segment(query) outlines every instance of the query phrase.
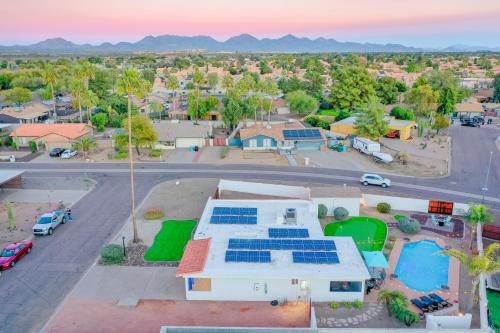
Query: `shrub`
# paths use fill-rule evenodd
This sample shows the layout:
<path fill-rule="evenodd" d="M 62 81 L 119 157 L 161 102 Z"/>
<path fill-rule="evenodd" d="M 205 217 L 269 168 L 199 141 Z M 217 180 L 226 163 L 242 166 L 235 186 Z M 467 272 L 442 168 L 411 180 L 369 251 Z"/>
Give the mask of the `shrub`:
<path fill-rule="evenodd" d="M 324 128 L 322 129 L 329 130 L 330 128 L 330 122 L 326 120 L 322 119 L 321 119 L 317 121 L 316 126 L 317 127 Z"/>
<path fill-rule="evenodd" d="M 321 119 L 319 117 L 315 116 L 306 116 L 308 117 L 304 118 L 304 122 L 308 123 L 309 124 L 314 127 L 316 127 L 318 123 Z"/>
<path fill-rule="evenodd" d="M 390 111 L 390 115 L 396 118 L 396 119 L 405 120 L 413 120 L 414 118 L 414 114 L 412 110 L 403 108 L 396 106 Z"/>
<path fill-rule="evenodd" d="M 330 109 L 331 106 L 329 102 L 323 101 L 319 104 L 319 109 L 324 110 Z"/>
<path fill-rule="evenodd" d="M 338 308 L 339 306 L 340 305 L 336 302 L 334 301 L 330 303 L 330 308 L 334 310 Z"/>
<path fill-rule="evenodd" d="M 125 159 L 127 157 L 127 153 L 126 150 L 121 150 L 117 152 L 114 157 L 116 159 Z"/>
<path fill-rule="evenodd" d="M 420 232 L 421 230 L 421 226 L 419 222 L 417 220 L 413 219 L 408 219 L 406 216 L 399 221 L 399 229 L 403 232 L 409 234 L 416 234 Z"/>
<path fill-rule="evenodd" d="M 352 303 L 352 304 L 355 309 L 361 309 L 363 306 L 363 302 L 359 300 L 357 300 Z"/>
<path fill-rule="evenodd" d="M 397 236 L 391 235 L 388 237 L 389 241 L 394 242 L 396 241 L 396 237 Z"/>
<path fill-rule="evenodd" d="M 394 215 L 394 219 L 399 222 L 402 218 L 406 218 L 405 217 L 404 215 L 396 214 L 398 215 Z"/>
<path fill-rule="evenodd" d="M 165 214 L 164 215 L 164 210 L 161 208 L 149 208 L 151 209 L 147 209 L 144 214 L 144 219 L 149 220 L 157 220 L 163 218 Z"/>
<path fill-rule="evenodd" d="M 149 157 L 160 157 L 161 155 L 161 151 L 157 149 L 153 150 L 152 150 L 149 155 L 151 156 Z"/>
<path fill-rule="evenodd" d="M 32 140 L 30 141 L 29 142 L 29 146 L 33 154 L 34 153 L 36 152 L 38 148 L 36 142 Z"/>
<path fill-rule="evenodd" d="M 390 212 L 391 208 L 390 204 L 389 203 L 381 202 L 382 203 L 378 203 L 376 209 L 377 207 L 377 211 L 381 213 L 385 213 L 386 214 Z"/>
<path fill-rule="evenodd" d="M 103 264 L 117 264 L 122 262 L 124 258 L 123 253 L 123 247 L 120 245 L 114 244 L 111 244 L 104 246 L 101 251 L 101 259 Z"/>
<path fill-rule="evenodd" d="M 394 246 L 394 244 L 390 242 L 389 242 L 385 244 L 384 247 L 389 250 L 392 250 Z"/>
<path fill-rule="evenodd" d="M 322 219 L 326 217 L 328 212 L 328 211 L 327 207 L 323 204 L 319 204 L 318 207 L 318 218 Z"/>
<path fill-rule="evenodd" d="M 346 302 L 348 301 L 344 302 L 341 303 L 344 308 L 349 309 L 352 307 L 352 303 L 350 302 Z"/>
<path fill-rule="evenodd" d="M 334 216 L 336 220 L 340 221 L 346 219 L 349 215 L 349 213 L 346 208 L 342 207 L 338 207 L 334 209 Z"/>
<path fill-rule="evenodd" d="M 338 114 L 335 119 L 335 121 L 340 121 L 344 119 L 349 118 L 351 115 L 349 111 L 345 110 L 340 110 Z"/>
<path fill-rule="evenodd" d="M 222 159 L 226 158 L 229 152 L 229 148 L 228 147 L 224 147 L 224 148 L 221 153 L 221 159 Z"/>

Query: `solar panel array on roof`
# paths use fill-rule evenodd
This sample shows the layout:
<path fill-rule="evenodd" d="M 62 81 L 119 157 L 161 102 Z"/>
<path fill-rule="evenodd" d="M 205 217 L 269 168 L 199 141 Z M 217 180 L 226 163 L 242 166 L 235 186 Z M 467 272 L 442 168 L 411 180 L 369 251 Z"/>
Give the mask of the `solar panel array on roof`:
<path fill-rule="evenodd" d="M 304 229 L 280 228 L 269 228 L 268 230 L 269 238 L 309 238 L 309 234 L 308 229 Z"/>
<path fill-rule="evenodd" d="M 213 224 L 257 224 L 257 216 L 253 216 L 233 215 L 212 215 L 210 219 L 210 223 Z"/>
<path fill-rule="evenodd" d="M 336 251 L 335 241 L 331 240 L 320 240 L 298 239 L 229 239 L 228 249 L 269 250 L 278 250 L 321 251 Z"/>
<path fill-rule="evenodd" d="M 235 251 L 227 250 L 225 256 L 225 262 L 248 262 L 263 263 L 267 263 L 271 262 L 271 255 L 270 251 Z"/>
<path fill-rule="evenodd" d="M 297 129 L 295 130 L 283 130 L 283 133 L 285 140 L 303 140 L 318 139 L 322 139 L 322 137 L 319 129 Z"/>
<path fill-rule="evenodd" d="M 212 215 L 257 215 L 257 208 L 236 207 L 214 207 L 213 210 Z"/>
<path fill-rule="evenodd" d="M 292 251 L 293 263 L 320 264 L 335 264 L 339 263 L 339 259 L 336 252 L 316 251 L 311 252 L 297 251 Z"/>

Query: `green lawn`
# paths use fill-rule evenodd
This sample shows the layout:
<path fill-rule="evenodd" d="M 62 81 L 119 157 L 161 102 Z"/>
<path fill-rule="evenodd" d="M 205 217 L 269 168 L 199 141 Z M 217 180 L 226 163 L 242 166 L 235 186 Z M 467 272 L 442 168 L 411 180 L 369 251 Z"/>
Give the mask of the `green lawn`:
<path fill-rule="evenodd" d="M 144 259 L 147 261 L 179 261 L 182 257 L 184 248 L 189 240 L 191 239 L 192 232 L 198 222 L 191 220 L 184 221 L 180 220 L 168 220 L 163 222 L 161 230 L 155 237 L 154 244 L 145 252 Z"/>
<path fill-rule="evenodd" d="M 318 113 L 320 115 L 326 116 L 330 116 L 337 117 L 340 111 L 336 110 L 328 109 L 330 110 L 319 110 Z"/>
<path fill-rule="evenodd" d="M 500 292 L 494 290 L 488 289 L 487 290 L 487 294 L 488 304 L 489 314 L 490 320 L 494 329 L 496 332 L 500 332 Z"/>
<path fill-rule="evenodd" d="M 353 217 L 344 221 L 338 222 L 332 222 L 325 226 L 324 232 L 325 236 L 351 236 L 360 251 L 381 251 L 383 248 L 387 233 L 387 226 L 383 221 L 369 217 Z"/>

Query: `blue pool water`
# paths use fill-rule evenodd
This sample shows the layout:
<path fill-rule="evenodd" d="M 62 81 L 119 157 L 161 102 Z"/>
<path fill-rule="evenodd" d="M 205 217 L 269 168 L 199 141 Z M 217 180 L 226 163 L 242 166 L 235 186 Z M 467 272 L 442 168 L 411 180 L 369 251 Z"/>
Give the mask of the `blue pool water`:
<path fill-rule="evenodd" d="M 439 253 L 444 250 L 433 241 L 429 240 L 423 240 L 421 241 L 404 244 L 396 268 L 395 272 L 398 276 L 399 280 L 403 282 L 406 286 L 420 292 L 429 292 L 437 289 L 441 289 L 441 285 L 448 285 L 449 256 Z"/>

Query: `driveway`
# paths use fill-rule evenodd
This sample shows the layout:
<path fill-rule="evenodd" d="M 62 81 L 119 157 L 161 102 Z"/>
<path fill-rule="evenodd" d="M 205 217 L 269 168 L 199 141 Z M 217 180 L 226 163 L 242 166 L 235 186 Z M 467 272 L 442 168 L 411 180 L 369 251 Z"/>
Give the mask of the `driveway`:
<path fill-rule="evenodd" d="M 196 152 L 190 151 L 188 150 L 190 149 L 183 149 L 179 148 L 179 149 L 170 150 L 167 155 L 165 159 L 166 162 L 171 163 L 193 163 L 197 154 Z"/>
<path fill-rule="evenodd" d="M 348 157 L 345 153 L 341 153 L 329 150 L 325 151 L 301 151 L 297 154 L 305 158 L 309 158 L 309 164 L 325 168 L 339 169 L 346 170 L 358 171 L 362 171 L 367 170 L 361 164 L 354 160 Z"/>

